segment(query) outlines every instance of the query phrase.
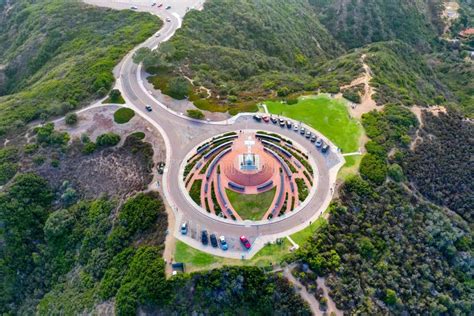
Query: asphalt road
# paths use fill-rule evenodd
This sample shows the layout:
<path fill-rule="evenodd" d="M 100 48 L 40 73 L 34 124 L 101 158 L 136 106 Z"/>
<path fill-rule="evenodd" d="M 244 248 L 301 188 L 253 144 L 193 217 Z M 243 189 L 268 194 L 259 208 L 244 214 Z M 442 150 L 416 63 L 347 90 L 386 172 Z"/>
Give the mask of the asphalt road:
<path fill-rule="evenodd" d="M 116 86 L 120 89 L 128 105 L 159 129 L 165 139 L 167 146 L 167 165 L 162 181 L 165 197 L 175 213 L 176 219 L 176 226 L 173 232 L 177 238 L 199 249 L 214 254 L 234 258 L 251 257 L 268 242 L 295 232 L 305 227 L 320 216 L 330 202 L 337 172 L 345 160 L 332 144 L 330 153 L 324 154 L 317 150 L 311 142 L 291 129 L 283 128 L 271 123 L 257 122 L 249 115 L 243 115 L 217 124 L 204 121 L 191 120 L 167 109 L 165 105 L 154 97 L 144 87 L 140 80 L 145 80 L 139 66 L 133 63 L 132 57 L 135 50 L 141 47 L 155 48 L 162 42 L 169 39 L 181 25 L 181 17 L 189 6 L 201 5 L 202 1 L 174 1 L 171 10 L 159 9 L 150 6 L 153 1 L 124 1 L 86 0 L 87 3 L 120 9 L 129 8 L 132 3 L 137 6 L 139 11 L 147 11 L 157 15 L 164 20 L 169 18 L 171 22 L 164 22 L 159 37 L 153 36 L 128 54 L 116 68 L 114 72 L 117 80 Z M 180 170 L 183 166 L 183 159 L 200 143 L 217 134 L 244 129 L 265 130 L 278 133 L 300 144 L 307 152 L 317 167 L 315 188 L 303 207 L 290 215 L 268 221 L 250 222 L 236 222 L 211 215 L 195 206 L 182 188 Z M 231 248 L 226 252 L 207 246 L 202 246 L 199 240 L 202 229 L 218 235 L 226 235 Z M 238 242 L 239 235 L 246 235 L 251 241 L 253 245 L 250 252 L 244 250 Z M 179 226 L 185 221 L 190 225 L 190 233 L 183 237 L 179 232 Z M 154 111 L 150 112 L 145 110 L 145 105 L 151 105 Z M 172 1 L 164 1 L 165 6 Z"/>

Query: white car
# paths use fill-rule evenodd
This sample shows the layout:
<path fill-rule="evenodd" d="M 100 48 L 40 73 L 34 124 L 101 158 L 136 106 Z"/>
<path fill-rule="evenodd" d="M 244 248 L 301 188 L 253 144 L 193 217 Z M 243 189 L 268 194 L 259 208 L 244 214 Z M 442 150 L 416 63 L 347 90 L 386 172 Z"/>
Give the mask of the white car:
<path fill-rule="evenodd" d="M 156 37 L 160 37 L 161 35 L 162 34 L 158 33 L 154 36 Z"/>
<path fill-rule="evenodd" d="M 171 22 L 171 20 L 168 16 L 168 18 L 166 18 L 166 22 Z"/>
<path fill-rule="evenodd" d="M 130 9 L 132 10 L 136 10 L 139 8 L 136 6 L 131 6 Z"/>

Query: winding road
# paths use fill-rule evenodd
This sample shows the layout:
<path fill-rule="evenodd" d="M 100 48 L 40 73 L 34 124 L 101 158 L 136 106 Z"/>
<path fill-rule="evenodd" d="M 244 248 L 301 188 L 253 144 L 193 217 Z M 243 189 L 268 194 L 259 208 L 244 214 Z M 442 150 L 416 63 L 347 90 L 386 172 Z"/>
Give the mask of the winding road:
<path fill-rule="evenodd" d="M 332 146 L 329 153 L 323 154 L 314 147 L 313 143 L 291 129 L 283 128 L 269 123 L 257 122 L 252 119 L 252 114 L 241 114 L 224 121 L 214 122 L 193 120 L 168 108 L 153 91 L 148 91 L 145 87 L 144 82 L 146 75 L 141 66 L 134 63 L 132 57 L 135 51 L 141 47 L 157 48 L 160 43 L 169 39 L 181 25 L 182 19 L 188 8 L 199 8 L 203 1 L 191 0 L 163 1 L 164 5 L 160 8 L 150 5 L 155 1 L 143 0 L 130 1 L 120 0 L 111 1 L 101 0 L 83 0 L 87 3 L 117 9 L 129 9 L 132 5 L 136 6 L 138 11 L 145 11 L 155 14 L 165 21 L 159 37 L 153 36 L 130 52 L 115 69 L 116 88 L 120 89 L 128 106 L 158 129 L 165 139 L 167 158 L 165 171 L 161 180 L 165 199 L 172 209 L 175 217 L 173 233 L 176 238 L 198 249 L 219 256 L 242 259 L 250 258 L 267 243 L 296 232 L 306 227 L 320 216 L 330 203 L 337 174 L 345 159 L 333 144 L 317 131 L 312 131 Z M 262 130 L 278 133 L 292 140 L 306 150 L 310 157 L 310 161 L 316 166 L 316 182 L 307 200 L 289 215 L 285 215 L 276 219 L 255 222 L 245 221 L 237 222 L 210 215 L 193 203 L 185 191 L 180 175 L 184 166 L 183 160 L 198 144 L 217 134 L 245 129 Z M 226 252 L 210 246 L 203 246 L 200 242 L 200 233 L 203 229 L 218 235 L 225 235 L 231 248 Z M 246 235 L 253 243 L 250 251 L 244 250 L 238 241 L 239 235 Z M 179 226 L 186 221 L 191 229 L 185 237 L 179 233 Z M 150 112 L 145 110 L 145 105 L 151 105 L 154 111 Z M 169 10 L 163 9 L 169 4 L 173 7 Z"/>

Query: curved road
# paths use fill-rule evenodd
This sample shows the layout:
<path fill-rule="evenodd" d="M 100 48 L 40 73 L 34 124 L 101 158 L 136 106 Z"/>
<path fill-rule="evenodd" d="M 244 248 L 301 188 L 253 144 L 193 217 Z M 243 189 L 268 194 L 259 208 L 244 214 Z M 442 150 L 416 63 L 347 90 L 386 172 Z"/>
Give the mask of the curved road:
<path fill-rule="evenodd" d="M 157 15 L 164 21 L 168 18 L 171 22 L 164 22 L 159 37 L 153 36 L 130 52 L 115 69 L 116 87 L 121 90 L 127 105 L 160 130 L 165 140 L 167 153 L 167 165 L 162 179 L 164 196 L 174 212 L 176 226 L 173 231 L 175 237 L 198 249 L 217 255 L 234 258 L 250 258 L 268 242 L 300 230 L 319 217 L 329 204 L 332 197 L 333 188 L 338 170 L 344 164 L 344 159 L 331 142 L 331 152 L 323 155 L 305 138 L 291 129 L 282 128 L 277 125 L 255 122 L 250 114 L 242 114 L 223 122 L 209 122 L 192 120 L 170 110 L 145 89 L 142 81 L 145 74 L 132 60 L 133 53 L 140 47 L 156 48 L 161 42 L 168 40 L 181 25 L 181 17 L 186 11 L 186 7 L 194 7 L 202 4 L 202 1 L 184 0 L 172 2 L 174 7 L 169 10 L 150 6 L 152 1 L 126 1 L 84 0 L 88 3 L 120 9 L 130 8 L 131 2 L 141 11 L 146 11 Z M 314 186 L 309 198 L 296 210 L 289 215 L 268 221 L 250 222 L 236 222 L 212 216 L 197 207 L 182 189 L 183 185 L 180 179 L 180 169 L 185 165 L 181 162 L 196 145 L 217 134 L 245 129 L 264 130 L 277 133 L 293 140 L 306 150 L 317 167 L 316 174 L 317 182 Z M 225 235 L 230 246 L 229 250 L 225 252 L 200 243 L 200 233 L 203 229 L 218 235 Z M 252 249 L 246 252 L 237 240 L 240 235 L 245 235 L 252 241 Z M 186 237 L 179 234 L 179 227 L 185 220 L 189 225 L 190 231 Z M 145 105 L 152 105 L 153 111 L 148 113 L 145 109 Z M 177 8 L 177 3 L 182 4 Z M 314 131 L 320 136 L 325 137 Z"/>

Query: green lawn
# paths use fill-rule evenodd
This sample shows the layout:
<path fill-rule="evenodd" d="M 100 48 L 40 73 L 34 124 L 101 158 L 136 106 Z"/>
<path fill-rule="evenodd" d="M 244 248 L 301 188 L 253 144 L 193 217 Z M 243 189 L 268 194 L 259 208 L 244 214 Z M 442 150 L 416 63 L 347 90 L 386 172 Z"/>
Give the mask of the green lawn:
<path fill-rule="evenodd" d="M 280 244 L 269 244 L 265 246 L 250 260 L 245 260 L 233 259 L 216 256 L 203 252 L 188 245 L 176 239 L 176 246 L 174 256 L 174 261 L 185 263 L 187 272 L 191 272 L 203 270 L 208 270 L 220 267 L 226 265 L 246 265 L 263 267 L 267 267 L 271 264 L 276 265 L 280 263 L 284 256 L 290 253 L 289 249 L 292 245 L 285 237 Z"/>
<path fill-rule="evenodd" d="M 279 102 L 269 101 L 265 102 L 270 113 L 286 116 L 305 123 L 319 131 L 327 137 L 345 152 L 353 152 L 358 150 L 359 144 L 359 139 L 362 134 L 363 130 L 361 126 L 355 119 L 351 119 L 346 106 L 342 100 L 336 100 L 332 99 L 327 96 L 322 95 L 320 96 L 313 96 L 300 99 L 298 103 L 291 105 L 284 104 Z"/>
<path fill-rule="evenodd" d="M 314 234 L 314 232 L 318 229 L 323 225 L 327 223 L 326 219 L 322 218 L 324 217 L 319 217 L 318 219 L 306 228 L 298 232 L 291 235 L 290 236 L 293 241 L 300 246 L 302 246 L 307 239 Z"/>
<path fill-rule="evenodd" d="M 230 203 L 233 207 L 235 211 L 239 214 L 242 219 L 257 220 L 261 220 L 263 216 L 270 207 L 275 195 L 276 187 L 272 189 L 263 193 L 250 195 L 238 193 L 228 189 L 226 189 L 226 193 Z"/>
<path fill-rule="evenodd" d="M 343 180 L 347 179 L 347 177 L 358 174 L 358 172 L 360 164 L 362 157 L 362 155 L 357 155 L 353 156 L 348 156 L 344 157 L 346 161 L 346 162 L 339 172 L 338 175 L 338 179 Z"/>
<path fill-rule="evenodd" d="M 128 108 L 121 108 L 114 112 L 114 121 L 119 124 L 123 124 L 128 122 L 129 121 L 134 117 L 135 113 L 132 109 Z"/>
<path fill-rule="evenodd" d="M 174 257 L 175 262 L 183 262 L 187 265 L 198 268 L 203 267 L 207 267 L 213 264 L 218 263 L 223 260 L 223 258 L 211 255 L 196 249 L 176 239 L 176 247 Z"/>

